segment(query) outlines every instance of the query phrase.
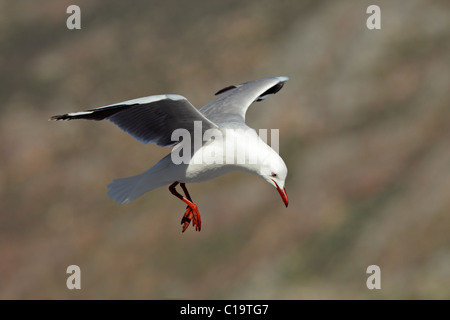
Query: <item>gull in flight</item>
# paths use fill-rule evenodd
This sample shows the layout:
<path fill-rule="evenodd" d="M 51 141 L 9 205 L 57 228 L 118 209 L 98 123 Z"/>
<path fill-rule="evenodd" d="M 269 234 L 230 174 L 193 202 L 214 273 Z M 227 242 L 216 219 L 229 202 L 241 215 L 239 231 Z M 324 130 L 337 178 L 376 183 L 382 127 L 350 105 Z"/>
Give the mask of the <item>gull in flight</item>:
<path fill-rule="evenodd" d="M 152 167 L 143 173 L 130 177 L 112 180 L 108 192 L 109 197 L 120 204 L 127 203 L 156 188 L 169 185 L 170 192 L 186 204 L 186 211 L 181 221 L 183 233 L 191 223 L 197 231 L 201 231 L 201 220 L 197 205 L 193 201 L 186 187 L 187 183 L 201 182 L 212 179 L 232 171 L 242 171 L 256 174 L 276 188 L 287 208 L 288 199 L 284 185 L 287 174 L 287 167 L 278 153 L 257 136 L 255 141 L 255 131 L 245 124 L 245 115 L 248 108 L 253 102 L 263 100 L 268 96 L 277 93 L 289 79 L 288 77 L 271 77 L 248 82 L 235 86 L 229 86 L 217 92 L 218 98 L 198 110 L 183 96 L 174 94 L 156 95 L 135 99 L 84 111 L 53 116 L 49 120 L 63 120 L 84 119 L 97 121 L 107 119 L 139 141 L 148 144 L 154 143 L 160 146 L 173 146 L 172 151 Z M 185 134 L 182 140 L 174 138 L 174 132 Z M 183 191 L 184 197 L 176 189 L 178 183 Z M 252 156 L 257 155 L 257 161 L 250 161 Z M 187 161 L 180 161 L 183 157 L 188 155 Z M 242 161 L 237 161 L 238 157 L 243 154 Z M 200 143 L 196 135 L 200 134 Z M 213 156 L 213 161 L 207 155 Z"/>

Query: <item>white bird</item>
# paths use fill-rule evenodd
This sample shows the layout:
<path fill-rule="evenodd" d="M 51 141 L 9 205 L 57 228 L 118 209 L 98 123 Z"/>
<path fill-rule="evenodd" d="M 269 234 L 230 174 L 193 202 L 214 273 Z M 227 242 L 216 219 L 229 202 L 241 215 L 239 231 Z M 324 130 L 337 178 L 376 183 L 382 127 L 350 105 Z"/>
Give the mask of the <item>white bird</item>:
<path fill-rule="evenodd" d="M 288 206 L 288 199 L 284 185 L 287 174 L 287 168 L 281 157 L 245 124 L 245 115 L 248 108 L 254 101 L 260 101 L 280 90 L 289 77 L 271 77 L 248 82 L 235 86 L 229 86 L 217 92 L 218 98 L 198 110 L 184 97 L 176 94 L 156 95 L 135 99 L 84 111 L 52 116 L 50 120 L 70 120 L 75 119 L 102 120 L 107 119 L 139 141 L 147 144 L 154 143 L 160 146 L 175 146 L 170 153 L 145 172 L 135 176 L 113 180 L 108 191 L 110 198 L 119 203 L 127 203 L 156 188 L 168 185 L 171 193 L 188 205 L 181 221 L 183 233 L 191 222 L 199 232 L 201 228 L 201 220 L 197 205 L 193 203 L 185 184 L 209 180 L 232 171 L 243 171 L 258 175 L 277 189 L 286 207 Z M 183 136 L 183 140 L 173 139 L 177 128 L 179 133 L 186 133 L 195 139 Z M 175 189 L 179 183 L 184 193 L 184 197 Z M 244 153 L 244 161 L 237 161 L 237 158 Z M 257 155 L 257 161 L 250 162 L 252 155 Z M 190 154 L 186 161 L 173 161 L 181 159 Z M 201 134 L 200 143 L 196 135 Z M 230 155 L 230 150 L 237 152 Z M 234 150 L 227 147 L 234 146 Z"/>

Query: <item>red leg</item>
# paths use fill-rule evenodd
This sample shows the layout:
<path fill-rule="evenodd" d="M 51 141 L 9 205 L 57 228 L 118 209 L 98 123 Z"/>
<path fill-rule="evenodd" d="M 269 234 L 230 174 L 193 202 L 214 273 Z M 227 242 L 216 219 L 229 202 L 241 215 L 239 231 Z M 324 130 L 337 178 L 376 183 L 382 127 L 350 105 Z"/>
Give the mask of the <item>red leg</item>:
<path fill-rule="evenodd" d="M 174 195 L 187 204 L 186 211 L 181 221 L 182 226 L 183 225 L 182 229 L 183 233 L 187 228 L 192 220 L 192 223 L 196 230 L 199 231 L 201 230 L 201 220 L 199 212 L 197 206 L 193 202 L 184 183 L 179 184 L 183 190 L 185 197 L 184 197 L 179 193 L 177 192 L 176 187 L 180 182 L 175 182 L 169 186 L 169 191 Z"/>
<path fill-rule="evenodd" d="M 184 224 L 183 229 L 184 231 L 189 225 L 189 223 L 191 219 L 193 219 L 192 223 L 196 228 L 197 232 L 201 230 L 201 218 L 197 208 L 196 212 L 192 210 L 189 206 L 187 206 L 185 215 L 182 219 L 182 224 Z M 192 202 L 192 200 L 188 191 L 185 185 L 185 183 L 180 183 L 180 185 L 187 199 Z M 187 214 L 188 218 L 185 218 Z"/>

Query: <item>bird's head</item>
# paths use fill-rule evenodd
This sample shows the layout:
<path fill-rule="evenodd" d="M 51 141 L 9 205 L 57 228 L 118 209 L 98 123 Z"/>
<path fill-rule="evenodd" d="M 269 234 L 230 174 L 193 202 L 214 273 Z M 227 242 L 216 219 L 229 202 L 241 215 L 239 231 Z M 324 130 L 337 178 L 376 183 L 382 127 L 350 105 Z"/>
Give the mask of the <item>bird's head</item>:
<path fill-rule="evenodd" d="M 262 163 L 258 171 L 258 175 L 260 176 L 270 184 L 276 188 L 280 195 L 286 207 L 288 206 L 288 198 L 285 187 L 285 182 L 287 175 L 288 170 L 284 162 L 280 156 L 274 151 L 269 153 L 266 159 Z"/>

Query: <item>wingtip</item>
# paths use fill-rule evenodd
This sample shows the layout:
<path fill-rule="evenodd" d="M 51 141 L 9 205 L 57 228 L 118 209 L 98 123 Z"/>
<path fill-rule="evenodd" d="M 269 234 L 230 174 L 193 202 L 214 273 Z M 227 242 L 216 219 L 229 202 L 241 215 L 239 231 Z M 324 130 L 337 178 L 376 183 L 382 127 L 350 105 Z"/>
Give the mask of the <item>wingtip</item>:
<path fill-rule="evenodd" d="M 276 78 L 280 80 L 278 81 L 282 81 L 285 82 L 290 80 L 291 79 L 287 76 L 280 76 Z"/>
<path fill-rule="evenodd" d="M 63 120 L 67 120 L 71 118 L 67 115 L 69 114 L 65 114 L 63 115 L 56 115 L 49 118 L 48 121 L 54 121 Z"/>

